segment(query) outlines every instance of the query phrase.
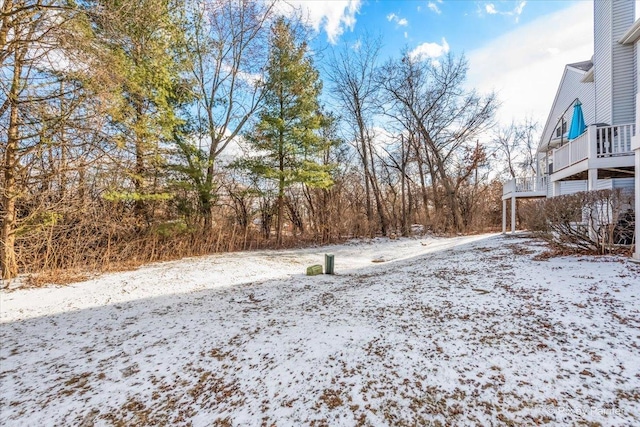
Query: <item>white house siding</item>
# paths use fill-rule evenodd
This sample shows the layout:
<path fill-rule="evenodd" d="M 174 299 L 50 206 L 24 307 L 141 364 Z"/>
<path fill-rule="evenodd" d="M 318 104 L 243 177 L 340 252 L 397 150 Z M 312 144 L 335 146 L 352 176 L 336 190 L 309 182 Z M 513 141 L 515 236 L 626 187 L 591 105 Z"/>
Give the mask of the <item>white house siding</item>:
<path fill-rule="evenodd" d="M 601 179 L 597 181 L 596 188 L 597 190 L 614 189 L 623 189 L 623 191 L 633 191 L 634 187 L 634 178 L 614 178 L 612 179 Z"/>
<path fill-rule="evenodd" d="M 613 188 L 615 189 L 619 188 L 626 192 L 628 191 L 632 193 L 635 187 L 634 182 L 634 178 L 617 178 L 612 180 L 613 182 Z"/>
<path fill-rule="evenodd" d="M 561 183 L 560 194 L 563 195 L 573 194 L 579 192 L 587 191 L 587 180 L 576 180 L 574 181 L 562 181 Z"/>
<path fill-rule="evenodd" d="M 582 83 L 581 80 L 584 76 L 585 72 L 566 65 L 565 70 L 552 107 L 542 134 L 541 144 L 537 151 L 541 152 L 546 151 L 549 142 L 554 133 L 561 114 L 566 110 L 577 97 L 582 102 L 582 106 L 585 122 L 587 125 L 595 123 L 595 98 L 594 83 Z M 565 115 L 565 119 L 567 122 L 567 130 L 569 127 L 573 109 L 569 108 Z"/>
<path fill-rule="evenodd" d="M 635 95 L 637 91 L 635 75 L 636 73 L 634 52 L 635 50 L 633 45 L 623 45 L 618 42 L 620 39 L 633 24 L 635 5 L 634 1 L 628 0 L 620 0 L 612 2 L 612 15 L 613 19 L 612 38 L 613 66 L 612 70 L 613 84 L 613 92 L 612 99 L 613 105 L 612 124 L 622 124 L 633 123 L 635 119 Z"/>
<path fill-rule="evenodd" d="M 620 124 L 633 123 L 635 115 L 635 98 L 631 95 L 636 93 L 636 83 L 634 78 L 636 71 L 633 46 L 623 45 L 617 42 L 634 22 L 635 4 L 633 0 L 615 0 L 613 1 L 594 1 L 594 71 L 596 106 L 595 115 L 597 123 Z"/>
<path fill-rule="evenodd" d="M 602 179 L 597 181 L 596 185 L 596 189 L 599 190 L 605 190 L 612 189 L 613 187 L 613 180 L 611 179 Z"/>
<path fill-rule="evenodd" d="M 612 59 L 612 2 L 608 1 L 601 1 L 595 0 L 594 5 L 594 77 L 596 103 L 595 112 L 596 122 L 612 124 L 612 101 L 611 97 L 612 89 L 612 71 L 611 67 Z"/>
<path fill-rule="evenodd" d="M 636 68 L 636 80 L 635 85 L 636 89 L 635 93 L 636 93 L 640 92 L 640 52 L 639 53 L 640 47 L 640 39 L 638 39 L 633 45 L 634 51 L 634 55 L 636 59 L 635 70 Z M 637 123 L 637 126 L 640 126 L 640 123 Z M 638 113 L 636 111 L 636 118 Z M 639 108 L 638 106 L 636 105 L 636 108 Z M 637 100 L 636 99 L 636 104 L 637 104 Z"/>
<path fill-rule="evenodd" d="M 640 39 L 637 39 L 634 44 L 636 59 L 636 128 L 635 144 L 631 145 L 637 147 L 635 151 L 635 166 L 634 195 L 635 203 L 633 207 L 635 212 L 635 228 L 634 232 L 635 248 L 633 258 L 640 262 Z"/>

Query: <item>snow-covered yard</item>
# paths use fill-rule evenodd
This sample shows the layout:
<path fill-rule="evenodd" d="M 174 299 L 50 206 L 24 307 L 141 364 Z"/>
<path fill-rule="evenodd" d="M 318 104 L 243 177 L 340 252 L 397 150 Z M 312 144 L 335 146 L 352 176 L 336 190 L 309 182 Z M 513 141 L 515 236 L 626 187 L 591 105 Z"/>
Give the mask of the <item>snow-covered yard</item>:
<path fill-rule="evenodd" d="M 70 286 L 14 290 L 0 294 L 0 425 L 280 425 L 454 425 L 567 424 L 640 425 L 640 266 L 617 257 L 571 257 L 539 259 L 543 245 L 527 238 L 486 235 L 445 239 L 413 239 L 361 241 L 327 248 L 225 254 L 152 265 L 130 272 L 110 274 Z M 335 253 L 337 276 L 303 276 L 305 266 L 323 262 L 323 253 Z"/>

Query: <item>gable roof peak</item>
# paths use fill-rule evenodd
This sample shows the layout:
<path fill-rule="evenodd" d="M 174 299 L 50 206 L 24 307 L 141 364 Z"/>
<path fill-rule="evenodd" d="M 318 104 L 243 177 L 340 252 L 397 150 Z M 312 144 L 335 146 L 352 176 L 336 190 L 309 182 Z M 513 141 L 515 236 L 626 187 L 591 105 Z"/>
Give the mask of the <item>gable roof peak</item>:
<path fill-rule="evenodd" d="M 591 70 L 593 66 L 593 59 L 588 60 L 569 64 L 566 66 L 571 67 L 584 72 L 587 72 Z"/>

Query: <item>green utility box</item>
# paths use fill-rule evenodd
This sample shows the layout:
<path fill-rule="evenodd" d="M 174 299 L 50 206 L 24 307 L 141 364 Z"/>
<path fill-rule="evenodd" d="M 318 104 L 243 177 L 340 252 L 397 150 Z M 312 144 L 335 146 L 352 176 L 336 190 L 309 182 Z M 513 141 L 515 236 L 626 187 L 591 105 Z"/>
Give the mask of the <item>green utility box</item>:
<path fill-rule="evenodd" d="M 323 270 L 322 265 L 316 264 L 318 265 L 313 265 L 308 267 L 306 271 L 306 275 L 308 276 L 312 276 L 319 275 L 323 273 Z"/>
<path fill-rule="evenodd" d="M 334 255 L 332 254 L 325 254 L 325 274 L 328 274 L 333 275 L 334 273 Z"/>

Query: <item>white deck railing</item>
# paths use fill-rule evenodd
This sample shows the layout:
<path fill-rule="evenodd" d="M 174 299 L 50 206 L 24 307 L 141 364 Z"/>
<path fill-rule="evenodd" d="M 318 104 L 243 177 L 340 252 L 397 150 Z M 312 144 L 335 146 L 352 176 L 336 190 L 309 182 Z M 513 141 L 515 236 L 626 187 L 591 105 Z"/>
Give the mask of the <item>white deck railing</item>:
<path fill-rule="evenodd" d="M 546 191 L 547 176 L 540 177 L 534 176 L 535 177 L 521 178 L 516 178 L 516 182 L 515 186 L 516 188 L 516 192 L 527 192 Z"/>
<path fill-rule="evenodd" d="M 627 124 L 625 125 L 601 127 L 596 128 L 596 155 L 600 158 L 605 157 L 634 154 L 631 148 L 631 139 L 635 134 L 635 124 Z"/>
<path fill-rule="evenodd" d="M 503 195 L 504 195 L 515 192 L 516 186 L 516 179 L 512 179 L 508 181 L 503 185 Z"/>
<path fill-rule="evenodd" d="M 553 162 L 554 172 L 565 168 L 588 158 L 589 152 L 589 137 L 591 133 L 590 130 L 588 130 L 578 137 L 570 141 L 565 145 L 553 151 Z"/>
<path fill-rule="evenodd" d="M 589 158 L 602 158 L 614 156 L 634 155 L 631 149 L 631 139 L 635 134 L 635 124 L 625 124 L 621 125 L 598 127 L 592 125 L 588 127 L 587 131 L 578 137 L 570 141 L 565 145 L 553 150 L 553 171 L 556 172 Z"/>
<path fill-rule="evenodd" d="M 512 179 L 506 182 L 503 186 L 503 195 L 511 193 L 526 193 L 537 192 L 546 193 L 547 183 L 547 176 L 538 177 L 534 176 L 535 177 L 519 178 Z"/>

